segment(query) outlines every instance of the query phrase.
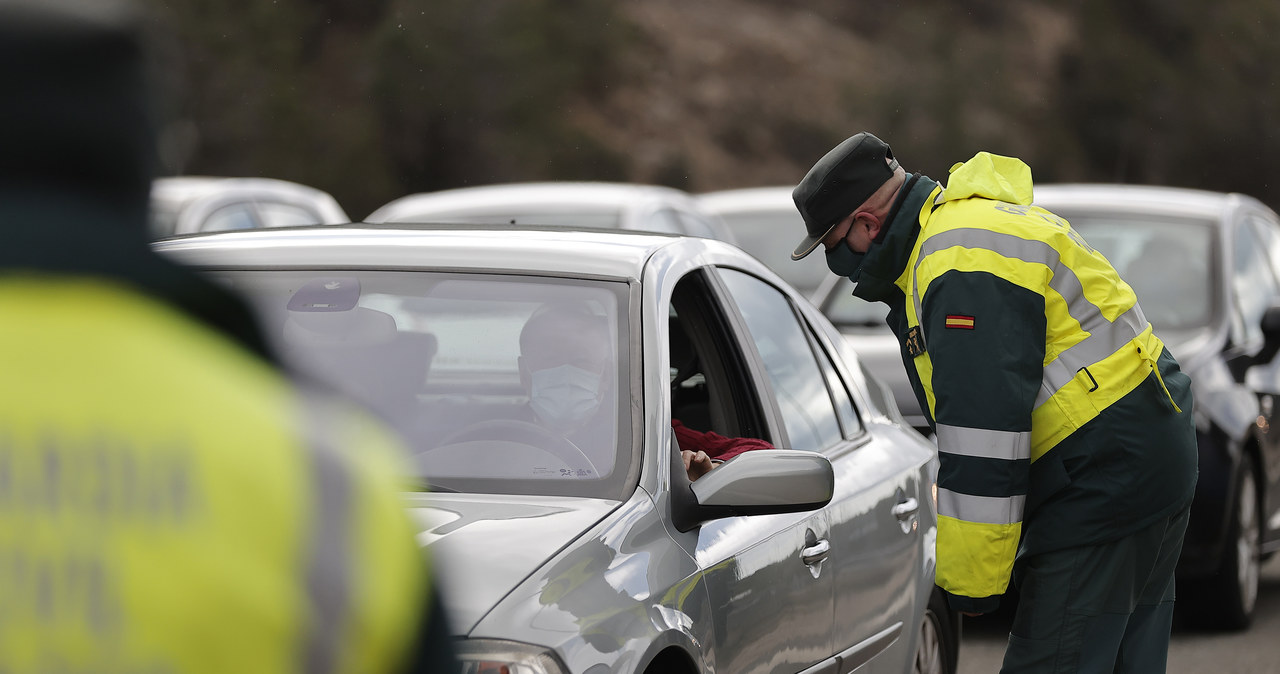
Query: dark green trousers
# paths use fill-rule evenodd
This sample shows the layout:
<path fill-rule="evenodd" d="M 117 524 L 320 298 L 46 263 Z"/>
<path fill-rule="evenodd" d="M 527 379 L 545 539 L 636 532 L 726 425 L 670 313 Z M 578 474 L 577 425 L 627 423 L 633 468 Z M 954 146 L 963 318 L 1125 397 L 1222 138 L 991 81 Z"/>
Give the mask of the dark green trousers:
<path fill-rule="evenodd" d="M 1120 540 L 1096 546 L 1065 549 L 1018 560 L 1014 575 L 1020 597 L 1003 663 L 1002 674 L 1046 673 L 1119 673 L 1152 674 L 1165 672 L 1175 597 L 1174 572 L 1183 543 L 1190 508 L 1184 508 L 1175 514 Z"/>

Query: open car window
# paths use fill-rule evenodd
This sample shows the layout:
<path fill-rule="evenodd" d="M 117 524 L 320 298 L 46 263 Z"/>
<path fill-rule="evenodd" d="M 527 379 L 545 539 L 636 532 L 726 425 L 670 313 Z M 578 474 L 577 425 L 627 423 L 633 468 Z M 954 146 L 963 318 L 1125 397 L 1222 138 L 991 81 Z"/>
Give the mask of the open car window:
<path fill-rule="evenodd" d="M 777 433 L 768 426 L 762 407 L 760 393 L 747 360 L 733 334 L 731 323 L 713 290 L 706 270 L 699 270 L 685 276 L 676 286 L 669 309 L 668 334 L 672 417 L 694 430 L 709 431 L 728 437 L 756 438 L 778 445 Z"/>

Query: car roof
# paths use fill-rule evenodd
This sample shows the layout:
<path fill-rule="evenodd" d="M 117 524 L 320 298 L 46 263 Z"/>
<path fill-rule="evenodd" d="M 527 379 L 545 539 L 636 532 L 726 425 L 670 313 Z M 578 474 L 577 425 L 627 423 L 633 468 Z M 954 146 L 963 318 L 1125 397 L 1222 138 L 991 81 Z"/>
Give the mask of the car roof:
<path fill-rule="evenodd" d="M 505 271 L 562 276 L 630 280 L 640 279 L 646 261 L 659 249 L 676 245 L 729 246 L 716 240 L 619 230 L 572 230 L 549 228 L 513 228 L 489 225 L 407 225 L 348 224 L 313 227 L 287 227 L 192 235 L 155 242 L 154 247 L 188 265 L 244 268 L 361 268 L 404 269 L 425 268 L 464 271 Z"/>
<path fill-rule="evenodd" d="M 761 187 L 740 188 L 706 192 L 696 195 L 699 204 L 706 210 L 719 214 L 767 209 L 795 210 L 791 186 L 759 186 Z"/>
<path fill-rule="evenodd" d="M 153 197 L 179 202 L 187 202 L 207 196 L 226 193 L 231 191 L 277 193 L 294 195 L 323 196 L 328 197 L 328 194 L 319 189 L 298 183 L 279 179 L 255 177 L 181 176 L 166 176 L 153 179 L 151 188 Z"/>
<path fill-rule="evenodd" d="M 1035 184 L 1034 191 L 1034 203 L 1050 210 L 1080 210 L 1104 208 L 1108 211 L 1198 217 L 1217 222 L 1223 220 L 1229 212 L 1247 203 L 1262 206 L 1256 199 L 1239 193 L 1214 191 L 1192 188 L 1128 184 L 1087 183 Z"/>
<path fill-rule="evenodd" d="M 482 213 L 495 210 L 504 210 L 512 206 L 551 206 L 560 205 L 614 207 L 621 211 L 637 207 L 646 202 L 661 199 L 669 201 L 693 201 L 690 195 L 678 189 L 660 186 L 628 183 L 555 181 L 511 183 L 465 187 L 413 194 L 401 197 L 381 206 L 364 219 L 368 223 L 384 222 L 394 218 L 412 217 L 413 213 L 462 213 L 467 212 Z"/>

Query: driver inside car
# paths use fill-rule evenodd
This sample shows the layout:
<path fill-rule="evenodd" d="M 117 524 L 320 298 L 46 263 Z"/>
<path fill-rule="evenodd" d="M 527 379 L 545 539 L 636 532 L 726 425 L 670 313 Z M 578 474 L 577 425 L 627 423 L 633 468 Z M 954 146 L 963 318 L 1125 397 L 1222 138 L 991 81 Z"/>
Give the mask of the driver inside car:
<path fill-rule="evenodd" d="M 613 443 L 615 405 L 611 404 L 616 388 L 609 330 L 606 320 L 578 304 L 550 304 L 535 311 L 522 329 L 519 340 L 520 352 L 518 363 L 521 381 L 529 397 L 528 409 L 536 423 L 561 435 L 588 454 L 602 443 Z M 752 438 L 735 438 L 687 427 L 679 419 L 672 419 L 672 427 L 680 447 L 683 464 L 690 480 L 696 480 L 721 462 L 748 450 L 774 448 L 768 441 Z"/>

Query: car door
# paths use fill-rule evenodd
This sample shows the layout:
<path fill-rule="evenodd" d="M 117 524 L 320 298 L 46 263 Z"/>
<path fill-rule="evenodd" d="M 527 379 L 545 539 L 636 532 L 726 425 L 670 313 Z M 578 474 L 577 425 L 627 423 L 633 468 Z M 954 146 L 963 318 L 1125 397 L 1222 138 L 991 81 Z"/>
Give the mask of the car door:
<path fill-rule="evenodd" d="M 927 596 L 932 587 L 931 559 L 926 559 L 920 516 L 928 495 L 925 468 L 932 455 L 919 438 L 901 431 L 879 433 L 889 427 L 868 428 L 856 412 L 850 386 L 845 384 L 818 332 L 810 326 L 787 293 L 757 277 L 738 270 L 720 269 L 720 277 L 731 295 L 767 375 L 773 404 L 782 422 L 786 448 L 821 452 L 831 459 L 836 475 L 835 496 L 826 509 L 830 548 L 827 572 L 834 574 L 833 640 L 841 671 L 896 671 L 909 661 L 919 598 Z"/>
<path fill-rule="evenodd" d="M 705 646 L 717 671 L 738 673 L 765 672 L 834 671 L 832 657 L 833 576 L 826 558 L 829 535 L 826 512 L 820 510 L 801 513 L 722 518 L 707 522 L 680 536 L 701 568 L 710 606 L 712 643 Z M 697 431 L 712 431 L 728 437 L 755 437 L 778 443 L 761 403 L 760 388 L 723 305 L 724 294 L 712 292 L 706 271 L 695 271 L 682 278 L 673 292 L 668 321 L 670 360 L 672 371 L 671 416 Z"/>

